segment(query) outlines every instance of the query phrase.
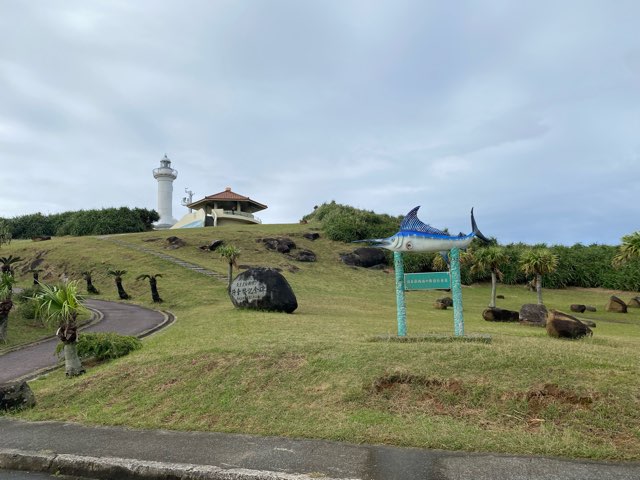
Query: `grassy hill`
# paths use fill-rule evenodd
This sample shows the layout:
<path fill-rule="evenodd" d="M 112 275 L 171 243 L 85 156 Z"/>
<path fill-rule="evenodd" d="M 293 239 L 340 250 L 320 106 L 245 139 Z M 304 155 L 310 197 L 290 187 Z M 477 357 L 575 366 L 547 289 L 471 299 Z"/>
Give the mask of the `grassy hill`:
<path fill-rule="evenodd" d="M 415 343 L 371 342 L 371 337 L 396 333 L 394 274 L 348 267 L 340 262 L 338 253 L 351 251 L 355 247 L 322 239 L 312 242 L 301 237 L 313 224 L 228 227 L 121 235 L 104 238 L 64 237 L 41 243 L 20 240 L 2 248 L 2 255 L 15 254 L 27 259 L 43 258 L 41 278 L 50 283 L 63 275 L 79 279 L 81 270 L 94 270 L 94 283 L 101 291 L 100 299 L 118 300 L 113 279 L 105 275 L 108 269 L 127 269 L 123 284 L 136 303 L 152 307 L 148 283 L 133 280 L 140 274 L 162 274 L 158 284 L 164 307 L 177 315 L 176 324 L 144 341 L 144 349 L 118 360 L 93 367 L 84 376 L 69 380 L 59 371 L 31 383 L 39 402 L 35 409 L 15 415 L 30 420 L 54 419 L 104 425 L 252 433 L 474 451 L 486 451 L 611 459 L 640 459 L 640 310 L 625 315 L 603 312 L 610 292 L 589 290 L 545 290 L 546 306 L 566 311 L 571 303 L 593 304 L 599 311 L 583 316 L 597 322 L 593 338 L 576 341 L 551 340 L 543 329 L 485 322 L 480 315 L 489 300 L 489 285 L 463 287 L 466 333 L 491 334 L 493 343 Z M 226 293 L 226 284 L 122 244 L 159 251 L 225 274 L 227 266 L 218 254 L 196 248 L 218 238 L 241 248 L 240 265 L 280 267 L 296 293 L 300 307 L 291 315 L 234 309 Z M 432 303 L 442 292 L 411 292 L 407 298 L 409 336 L 453 332 L 453 311 L 433 310 Z M 258 238 L 287 235 L 301 248 L 314 250 L 319 259 L 314 263 L 301 263 L 265 248 Z M 498 293 L 506 296 L 498 306 L 518 310 L 523 303 L 535 303 L 535 294 L 517 286 L 499 286 Z M 188 243 L 178 250 L 165 250 L 165 238 L 176 234 Z M 27 287 L 31 277 L 25 269 L 20 275 L 20 284 Z M 633 294 L 620 293 L 625 300 Z M 13 315 L 11 323 L 22 321 Z"/>

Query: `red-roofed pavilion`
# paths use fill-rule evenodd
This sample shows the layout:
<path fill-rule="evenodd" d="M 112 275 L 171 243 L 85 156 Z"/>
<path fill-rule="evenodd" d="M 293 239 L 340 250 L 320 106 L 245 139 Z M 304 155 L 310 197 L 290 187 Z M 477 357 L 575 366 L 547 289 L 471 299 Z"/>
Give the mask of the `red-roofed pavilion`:
<path fill-rule="evenodd" d="M 171 228 L 190 228 L 208 226 L 219 226 L 225 224 L 235 223 L 252 224 L 261 223 L 260 219 L 254 216 L 254 213 L 258 212 L 268 207 L 248 197 L 233 192 L 229 186 L 224 191 L 210 195 L 186 205 L 192 212 L 186 215 L 177 223 Z"/>

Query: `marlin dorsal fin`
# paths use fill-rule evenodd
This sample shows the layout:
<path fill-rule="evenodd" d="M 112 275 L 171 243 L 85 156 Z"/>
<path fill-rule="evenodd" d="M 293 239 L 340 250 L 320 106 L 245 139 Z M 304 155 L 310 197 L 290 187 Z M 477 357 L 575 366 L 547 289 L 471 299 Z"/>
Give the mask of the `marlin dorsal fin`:
<path fill-rule="evenodd" d="M 417 216 L 417 212 L 420 207 L 421 206 L 417 206 L 408 213 L 401 222 L 400 229 L 403 230 L 413 231 L 426 233 L 430 234 L 448 236 L 446 233 L 441 231 L 422 222 Z"/>

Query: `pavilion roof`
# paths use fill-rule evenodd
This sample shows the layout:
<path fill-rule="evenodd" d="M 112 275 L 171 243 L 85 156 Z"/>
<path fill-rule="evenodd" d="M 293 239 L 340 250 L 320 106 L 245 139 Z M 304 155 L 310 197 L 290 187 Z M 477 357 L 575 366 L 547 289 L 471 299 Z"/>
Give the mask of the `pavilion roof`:
<path fill-rule="evenodd" d="M 267 206 L 240 194 L 233 192 L 229 186 L 224 191 L 211 195 L 205 197 L 192 203 L 187 205 L 188 208 L 194 209 L 215 201 L 219 201 L 223 202 L 228 201 L 244 203 L 250 204 L 253 208 L 253 211 L 259 211 L 268 208 Z"/>

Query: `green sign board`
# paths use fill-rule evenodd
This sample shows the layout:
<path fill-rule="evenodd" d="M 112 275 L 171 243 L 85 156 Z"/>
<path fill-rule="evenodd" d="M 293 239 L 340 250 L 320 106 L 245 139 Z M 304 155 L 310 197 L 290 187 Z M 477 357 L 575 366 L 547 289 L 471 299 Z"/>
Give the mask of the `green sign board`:
<path fill-rule="evenodd" d="M 415 273 L 405 274 L 404 277 L 405 291 L 418 290 L 447 289 L 451 289 L 451 278 L 449 272 L 432 272 L 428 273 Z"/>

